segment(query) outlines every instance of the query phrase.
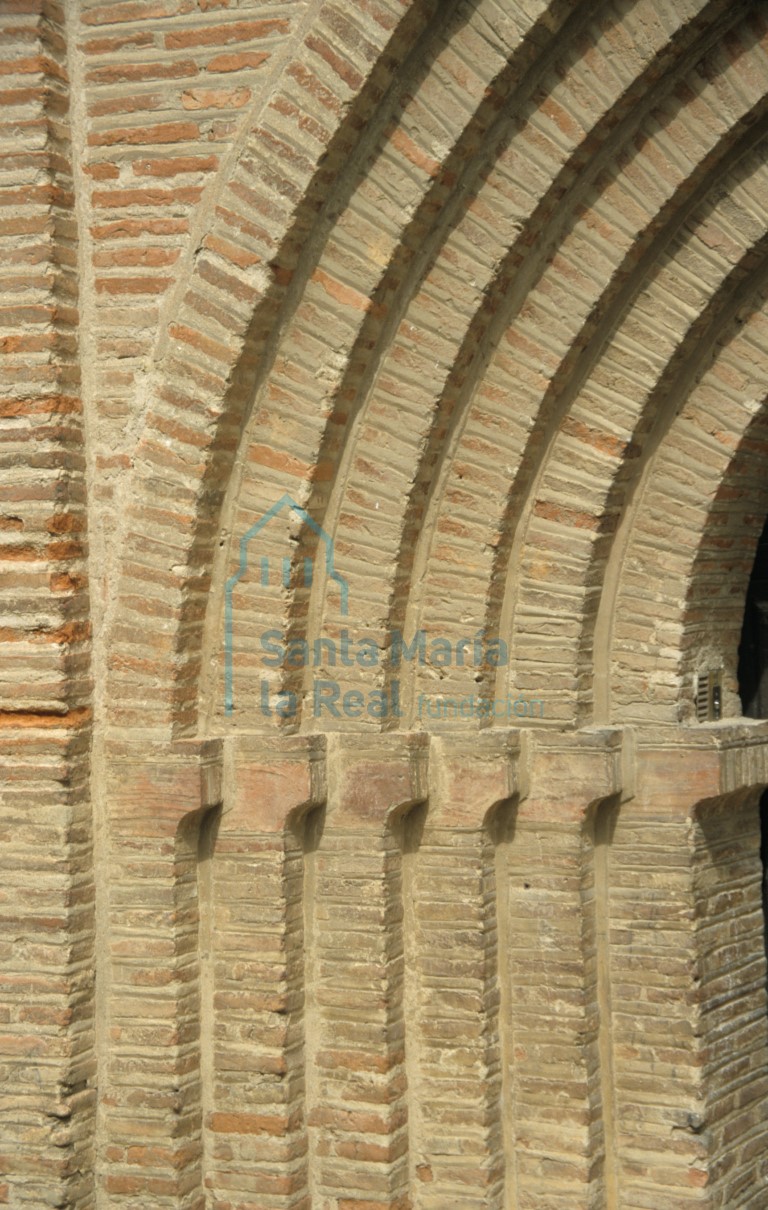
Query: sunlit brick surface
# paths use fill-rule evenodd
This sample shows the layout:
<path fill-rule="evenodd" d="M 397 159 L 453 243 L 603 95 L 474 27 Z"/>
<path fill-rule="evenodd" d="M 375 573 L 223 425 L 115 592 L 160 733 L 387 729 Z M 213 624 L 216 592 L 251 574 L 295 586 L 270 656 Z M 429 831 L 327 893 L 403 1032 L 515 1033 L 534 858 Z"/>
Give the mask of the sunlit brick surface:
<path fill-rule="evenodd" d="M 768 1041 L 759 799 L 768 783 L 768 724 L 739 717 L 738 652 L 747 584 L 768 508 L 766 133 L 768 10 L 746 0 L 358 0 L 0 0 L 0 347 L 4 371 L 0 497 L 0 1207 L 96 1210 L 766 1210 Z M 719 720 L 695 723 L 696 686 L 706 673 L 722 688 Z"/>

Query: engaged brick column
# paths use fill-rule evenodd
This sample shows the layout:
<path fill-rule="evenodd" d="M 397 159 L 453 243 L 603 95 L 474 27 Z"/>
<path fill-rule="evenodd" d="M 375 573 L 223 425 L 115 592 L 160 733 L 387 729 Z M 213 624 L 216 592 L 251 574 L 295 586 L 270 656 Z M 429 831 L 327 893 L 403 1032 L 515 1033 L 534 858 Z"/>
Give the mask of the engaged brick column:
<path fill-rule="evenodd" d="M 114 742 L 109 746 L 107 764 L 110 845 L 108 1015 L 101 1123 L 105 1138 L 99 1154 L 99 1186 L 107 1205 L 202 1210 L 200 1053 L 197 882 L 198 836 L 204 809 L 220 801 L 217 744 L 168 746 Z"/>
<path fill-rule="evenodd" d="M 240 738 L 227 743 L 224 802 L 220 824 L 204 855 L 209 868 L 201 898 L 203 950 L 203 1044 L 211 1066 L 210 1095 L 205 1092 L 206 1180 L 214 1208 L 309 1210 L 308 1151 L 304 1107 L 305 1083 L 304 1007 L 305 995 L 303 904 L 305 877 L 301 822 L 308 811 L 324 799 L 324 744 L 321 739 Z"/>
<path fill-rule="evenodd" d="M 512 1062 L 507 1110 L 513 1123 L 518 1204 L 557 1210 L 590 1210 L 603 1195 L 603 1163 L 606 1131 L 603 1119 L 607 1089 L 601 1080 L 597 924 L 595 909 L 592 814 L 619 789 L 619 736 L 613 732 L 597 732 L 537 738 L 530 760 L 530 796 L 520 802 L 508 862 L 509 1006 Z"/>
<path fill-rule="evenodd" d="M 93 901 L 90 803 L 88 799 L 88 736 L 58 728 L 29 727 L 23 735 L 0 722 L 0 765 L 2 769 L 2 847 L 0 851 L 0 1204 L 31 1210 L 54 1203 L 88 1210 L 93 1204 L 93 1128 L 96 1085 L 93 1052 Z"/>
<path fill-rule="evenodd" d="M 759 787 L 704 803 L 695 815 L 693 872 L 704 1051 L 702 1079 L 705 1095 L 704 1121 L 688 1119 L 676 1128 L 685 1135 L 691 1131 L 709 1140 L 712 1206 L 722 1210 L 734 1207 L 757 1209 L 768 1203 L 768 1122 L 765 1108 L 768 1091 L 768 1015 L 760 848 Z"/>
<path fill-rule="evenodd" d="M 686 743 L 679 735 L 639 734 L 636 797 L 617 816 L 610 852 L 610 892 L 611 964 L 619 1206 L 633 1209 L 653 1205 L 678 1210 L 699 1206 L 712 1210 L 763 1206 L 766 1195 L 764 1154 L 768 1135 L 764 1122 L 768 1029 L 761 938 L 758 787 L 724 796 L 724 757 L 718 732 L 700 730 Z"/>
<path fill-rule="evenodd" d="M 313 895 L 307 907 L 312 933 L 314 996 L 308 1022 L 313 1052 L 313 1069 L 308 1091 L 312 1152 L 312 1203 L 316 1210 L 404 1210 L 409 1206 L 406 1072 L 404 1046 L 401 851 L 392 826 L 397 813 L 425 796 L 421 760 L 426 737 L 378 736 L 374 738 L 329 736 L 327 818 L 315 857 Z"/>
<path fill-rule="evenodd" d="M 502 1209 L 513 1190 L 504 1143 L 504 1036 L 499 1005 L 506 1002 L 506 990 L 500 987 L 497 877 L 497 847 L 491 834 L 493 808 L 511 808 L 512 760 L 517 748 L 501 735 L 474 736 L 431 740 L 429 805 L 418 851 L 407 858 L 406 896 L 413 925 L 408 948 L 410 993 L 407 1038 L 409 1057 L 413 1204 L 423 1210 L 442 1210 L 449 1207 Z"/>

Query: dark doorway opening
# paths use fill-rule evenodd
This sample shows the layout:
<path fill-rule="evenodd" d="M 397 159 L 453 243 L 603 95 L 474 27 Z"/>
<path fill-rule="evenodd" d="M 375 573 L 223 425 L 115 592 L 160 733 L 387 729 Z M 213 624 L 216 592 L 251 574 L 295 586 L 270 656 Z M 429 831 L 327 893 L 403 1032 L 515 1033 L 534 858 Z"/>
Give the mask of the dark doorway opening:
<path fill-rule="evenodd" d="M 752 718 L 768 719 L 768 520 L 760 538 L 748 589 L 739 653 L 738 675 L 740 695 L 743 715 Z"/>

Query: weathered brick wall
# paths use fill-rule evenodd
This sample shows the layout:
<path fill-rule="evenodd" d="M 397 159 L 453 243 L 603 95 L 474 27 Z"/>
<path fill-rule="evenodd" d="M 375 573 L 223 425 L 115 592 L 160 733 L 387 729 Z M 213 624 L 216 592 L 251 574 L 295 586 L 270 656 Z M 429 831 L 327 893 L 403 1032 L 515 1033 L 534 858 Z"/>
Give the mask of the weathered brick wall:
<path fill-rule="evenodd" d="M 261 3 L 242 4 L 229 13 L 216 4 L 145 3 L 72 4 L 82 125 L 80 135 L 84 172 L 81 238 L 87 251 L 90 290 L 84 309 L 91 368 L 90 389 L 95 406 L 91 422 L 98 436 L 95 458 L 102 502 L 93 547 L 101 563 L 108 549 L 101 527 L 110 530 L 114 490 L 131 458 L 137 420 L 135 399 L 160 333 L 162 305 L 194 251 L 202 217 L 214 204 L 215 180 L 257 114 L 269 80 L 305 5 L 271 6 L 267 12 Z"/>
<path fill-rule="evenodd" d="M 0 690 L 0 750 L 2 754 L 2 940 L 0 944 L 0 1199 L 17 1206 L 92 1205 L 94 1080 L 93 1029 L 93 871 L 88 780 L 90 710 L 89 615 L 86 581 L 86 482 L 78 336 L 78 239 L 73 207 L 74 170 L 70 132 L 66 14 L 57 3 L 3 5 L 0 17 L 2 69 L 2 209 L 0 248 L 3 270 L 2 341 L 4 389 L 0 413 L 3 457 L 0 571 L 3 609 Z"/>
<path fill-rule="evenodd" d="M 768 780 L 766 724 L 738 722 L 737 652 L 746 583 L 767 510 L 765 164 L 768 9 L 747 0 L 600 0 L 294 0 L 0 0 L 0 249 L 3 331 L 0 719 L 0 1205 L 105 1210 L 339 1210 L 755 1208 L 766 1205 L 764 1098 L 768 1052 L 757 799 Z M 379 659 L 266 669 L 261 644 L 266 630 L 301 640 L 368 639 Z M 258 557 L 281 571 L 265 583 L 255 559 L 232 591 L 233 710 L 225 697 L 227 580 L 239 571 L 243 534 L 287 492 L 306 512 L 283 508 L 260 535 Z M 388 663 L 394 632 L 466 643 L 466 660 Z M 399 710 L 316 712 L 314 684 L 330 677 L 351 703 L 377 690 Z M 694 684 L 705 670 L 722 669 L 724 723 L 694 726 Z M 504 639 L 509 660 L 475 659 L 479 637 Z M 263 689 L 293 694 L 291 714 L 263 711 Z"/>

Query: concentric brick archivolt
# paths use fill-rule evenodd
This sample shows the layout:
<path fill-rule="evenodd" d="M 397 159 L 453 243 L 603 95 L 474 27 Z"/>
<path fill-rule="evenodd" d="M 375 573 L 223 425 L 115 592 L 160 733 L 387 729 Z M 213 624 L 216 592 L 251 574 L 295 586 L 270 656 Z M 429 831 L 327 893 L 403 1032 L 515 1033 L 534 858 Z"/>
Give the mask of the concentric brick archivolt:
<path fill-rule="evenodd" d="M 471 94 L 457 102 L 457 83 L 484 50 L 487 70 L 487 46 L 478 46 L 477 29 L 461 24 L 449 40 L 439 30 L 433 66 L 404 108 L 397 104 L 398 122 L 388 121 L 375 159 L 338 221 L 280 347 L 271 376 L 255 409 L 250 442 L 244 439 L 243 484 L 236 479 L 231 489 L 234 513 L 228 525 L 235 542 L 288 484 L 301 501 L 310 474 L 316 484 L 310 504 L 313 515 L 324 517 L 330 476 L 338 467 L 341 443 L 336 434 L 347 427 L 345 412 L 354 411 L 354 395 L 366 373 L 359 363 L 372 342 L 392 332 L 387 316 L 398 318 L 402 277 L 411 282 L 419 241 L 436 239 L 430 228 L 435 210 L 451 201 L 450 183 L 501 103 L 501 89 L 508 93 L 531 59 L 531 49 L 521 35 L 519 58 L 494 85 L 491 104 L 484 102 L 484 80 L 476 77 Z M 268 614 L 248 598 L 248 616 L 268 623 Z M 286 529 L 275 530 L 273 551 L 285 545 Z M 501 72 L 509 48 L 502 46 L 493 64 Z M 450 119 L 459 129 L 435 130 L 434 112 L 444 126 Z M 474 15 L 487 20 L 486 5 L 480 5 Z M 451 155 L 441 171 L 436 156 Z M 247 640 L 246 628 L 240 627 L 237 639 Z M 400 87 L 414 87 L 407 76 Z M 445 216 L 438 227 L 438 234 L 446 228 Z M 322 341 L 316 336 L 323 322 Z"/>
<path fill-rule="evenodd" d="M 483 290 L 459 291 L 457 275 L 468 272 L 467 247 L 484 249 L 488 281 L 506 257 L 507 276 L 498 273 L 496 283 L 508 281 L 510 267 L 520 265 L 521 251 L 509 253 L 502 240 L 494 257 L 486 189 L 504 187 L 509 210 L 510 167 L 519 162 L 511 154 L 505 167 L 503 154 L 479 189 L 472 205 L 448 234 L 391 336 L 391 349 L 377 351 L 378 377 L 368 385 L 340 463 L 341 473 L 321 462 L 309 508 L 323 509 L 329 475 L 335 471 L 335 494 L 321 517 L 334 536 L 356 606 L 356 624 L 382 641 L 383 627 L 404 617 L 395 568 L 400 558 L 401 580 L 409 579 L 411 561 L 408 546 L 415 536 L 402 505 L 411 490 L 411 521 L 422 516 L 424 493 L 434 475 L 435 460 L 443 462 L 439 491 L 431 503 L 424 543 L 433 542 L 435 555 L 421 554 L 426 586 L 410 600 L 410 616 L 442 634 L 463 633 L 499 614 L 498 567 L 492 568 L 494 547 L 501 545 L 507 559 L 520 496 L 497 522 L 498 498 L 507 498 L 509 475 L 535 482 L 542 447 L 541 398 L 556 409 L 566 367 L 571 367 L 592 328 L 598 348 L 605 339 L 617 298 L 629 305 L 621 290 L 628 282 L 638 291 L 661 248 L 653 239 L 666 219 L 666 242 L 685 211 L 711 187 L 737 152 L 739 135 L 759 116 L 762 58 L 761 27 L 752 21 L 730 35 L 731 65 L 722 51 L 714 51 L 686 86 L 673 71 L 666 81 L 669 99 L 658 108 L 665 87 L 658 84 L 647 132 L 636 134 L 638 114 L 619 128 L 625 140 L 631 134 L 646 141 L 608 185 L 602 179 L 592 204 L 564 238 L 558 253 L 535 286 L 514 292 L 506 310 L 521 308 L 505 342 L 498 343 L 498 326 L 485 321 L 479 332 L 485 351 L 479 362 L 492 358 L 478 398 L 485 394 L 483 408 L 463 406 L 452 446 L 445 442 L 446 397 L 451 398 L 467 369 L 451 350 L 461 347 L 463 331 L 479 336 L 475 317 Z M 301 318 L 309 326 L 319 313 L 310 308 L 290 330 L 276 367 L 287 375 L 277 398 L 291 399 L 290 377 L 297 373 L 292 356 L 305 358 L 305 374 L 317 367 L 309 341 L 301 339 Z M 262 501 L 265 446 L 256 458 L 259 479 L 253 472 L 244 475 L 240 527 Z M 530 400 L 516 445 L 503 449 L 510 436 L 508 398 L 519 406 L 524 387 Z M 343 364 L 330 378 L 347 387 L 330 422 L 357 408 L 353 375 L 342 376 Z M 365 308 L 365 280 L 356 297 L 338 298 L 342 312 Z M 531 384 L 527 364 L 532 354 L 544 359 L 548 370 Z M 537 279 L 536 257 L 530 257 L 516 275 L 523 284 Z M 367 548 L 377 549 L 376 566 L 353 555 L 363 533 Z M 577 288 L 569 307 L 563 307 L 563 285 L 577 273 Z M 298 480 L 312 473 L 312 457 L 292 464 Z M 572 717 L 571 687 L 562 694 L 562 717 Z M 294 608 L 294 620 L 302 624 L 306 602 L 299 593 Z M 279 620 L 284 605 L 275 599 L 261 603 Z M 435 388 L 435 357 L 442 367 L 436 375 L 449 383 L 442 396 Z M 609 283 L 596 324 L 593 313 L 606 279 Z M 340 619 L 316 617 L 316 634 Z M 542 138 L 532 121 L 519 137 Z M 585 206 L 584 174 L 573 201 Z M 341 251 L 332 241 L 326 250 L 331 266 Z M 526 449 L 527 430 L 538 420 L 533 439 Z M 474 464 L 472 492 L 463 478 Z M 220 620 L 213 613 L 211 635 L 219 633 Z M 632 100 L 631 86 L 624 85 L 623 104 Z M 452 567 L 461 567 L 461 586 L 452 577 Z M 561 301 L 560 314 L 553 314 L 550 298 Z M 496 427 L 492 444 L 487 441 L 489 421 Z M 622 143 L 607 139 L 614 157 Z M 635 214 L 634 223 L 620 230 L 628 214 Z M 414 402 L 411 408 L 403 407 L 405 390 Z M 645 266 L 634 264 L 643 252 L 649 257 Z M 473 579 L 473 563 L 487 564 Z M 612 114 L 604 123 L 609 130 L 618 115 Z M 495 407 L 488 408 L 487 395 L 495 396 Z M 540 106 L 539 118 L 546 121 L 546 106 Z M 425 419 L 437 404 L 436 420 Z M 659 162 L 665 173 L 654 180 Z M 509 354 L 515 342 L 522 353 Z M 701 96 L 692 104 L 694 86 Z M 365 183 L 371 190 L 373 175 Z"/>
<path fill-rule="evenodd" d="M 237 431 L 243 411 L 242 377 L 251 375 L 270 333 L 330 179 L 354 147 L 398 63 L 433 11 L 431 3 L 409 5 L 378 3 L 355 20 L 328 5 L 321 7 L 294 58 L 290 59 L 258 125 L 249 134 L 229 176 L 221 182 L 213 220 L 190 267 L 189 279 L 178 287 L 179 311 L 160 347 L 162 364 L 149 381 L 154 400 L 148 409 L 125 496 L 122 537 L 127 549 L 117 566 L 122 588 L 107 629 L 114 643 L 111 679 L 115 702 L 114 722 L 153 721 L 137 703 L 150 685 L 161 716 L 168 722 L 174 701 L 187 702 L 199 668 L 199 649 L 178 635 L 197 626 L 209 579 L 207 554 L 212 548 L 211 517 L 216 515 L 219 497 L 231 462 L 231 426 Z M 150 638 L 140 621 L 149 609 L 157 624 Z M 179 626 L 183 597 L 189 601 L 187 622 Z"/>
<path fill-rule="evenodd" d="M 8 0 L 3 9 L 2 225 L 10 401 L 3 409 L 3 622 L 0 940 L 0 1204 L 23 1206 L 372 1210 L 495 1210 L 514 1205 L 764 1209 L 766 1018 L 758 797 L 768 783 L 768 723 L 686 727 L 694 675 L 722 663 L 728 712 L 737 712 L 734 660 L 747 576 L 767 507 L 765 188 L 766 7 L 747 0 L 365 0 L 266 5 L 259 0 Z M 549 690 L 547 730 L 459 722 L 463 734 L 423 735 L 419 693 L 477 693 L 476 668 L 451 666 L 403 679 L 402 734 L 379 735 L 369 721 L 341 720 L 352 735 L 220 735 L 221 598 L 243 530 L 287 489 L 333 534 L 337 571 L 349 580 L 350 629 L 384 644 L 393 627 L 455 639 L 499 629 L 513 650 L 496 692 Z M 250 672 L 264 625 L 311 639 L 340 629 L 338 580 L 299 584 L 312 535 L 286 512 L 262 553 L 293 556 L 291 584 L 244 582 L 237 601 L 239 671 Z M 91 647 L 87 569 L 114 608 L 96 636 L 96 744 L 91 753 Z M 121 527 L 107 563 L 85 546 L 123 479 Z M 107 248 L 84 230 L 108 210 L 123 233 Z M 245 685 L 233 730 L 264 730 Z M 263 31 L 279 63 L 268 78 L 254 45 Z M 155 359 L 135 398 L 134 375 L 156 336 Z M 202 76 L 233 76 L 231 88 L 209 92 Z M 144 192 L 132 179 L 173 180 L 184 181 Z M 289 726 L 322 729 L 308 713 Z"/>
<path fill-rule="evenodd" d="M 337 569 L 348 579 L 354 630 L 386 647 L 388 633 L 424 629 L 455 640 L 483 628 L 512 642 L 513 666 L 500 691 L 549 693 L 555 721 L 586 720 L 592 711 L 592 639 L 601 572 L 644 431 L 651 426 L 659 393 L 631 401 L 623 420 L 602 378 L 627 357 L 627 340 L 655 341 L 646 311 L 663 301 L 674 313 L 677 284 L 654 267 L 661 255 L 686 258 L 676 227 L 691 231 L 710 194 L 730 187 L 735 162 L 759 141 L 765 62 L 763 21 L 750 5 L 631 6 L 617 26 L 610 8 L 589 14 L 565 5 L 539 6 L 515 25 L 488 2 L 446 9 L 410 55 L 401 29 L 378 64 L 370 41 L 361 52 L 370 83 L 357 71 L 358 100 L 342 113 L 335 105 L 340 135 L 299 122 L 309 144 L 286 162 L 282 201 L 262 170 L 253 140 L 244 148 L 186 287 L 137 459 L 120 600 L 114 616 L 114 721 L 129 724 L 149 685 L 156 717 L 185 732 L 196 725 L 195 697 L 201 692 L 206 728 L 220 726 L 223 587 L 247 525 L 287 490 L 334 538 Z M 338 597 L 319 575 L 310 594 L 298 585 L 302 557 L 314 554 L 310 533 L 287 515 L 265 548 L 276 557 L 295 551 L 291 589 L 244 582 L 236 592 L 240 668 L 255 669 L 258 637 L 268 627 L 310 638 L 339 631 Z M 696 313 L 727 300 L 740 275 L 720 249 L 705 249 Z M 476 692 L 476 668 L 418 677 L 403 688 L 413 704 L 419 692 Z M 309 221 L 328 174 L 311 175 L 328 145 L 349 159 L 335 200 Z M 653 348 L 657 377 L 694 342 L 697 324 L 684 322 L 666 349 Z M 270 215 L 270 240 L 258 250 L 243 207 L 246 200 Z M 158 621 L 150 646 L 139 619 L 148 599 Z M 539 606 L 547 601 L 558 619 L 542 624 Z M 427 11 L 412 9 L 412 29 L 423 29 Z M 376 80 L 394 82 L 378 104 Z M 248 727 L 249 697 L 246 689 L 240 721 Z M 276 280 L 262 279 L 267 262 L 277 268 Z M 746 273 L 751 235 L 742 243 Z M 284 683 L 301 690 L 297 672 Z"/>
<path fill-rule="evenodd" d="M 659 127 L 659 111 L 636 139 L 640 149 L 591 202 L 582 222 L 576 224 L 498 345 L 471 407 L 462 416 L 424 532 L 423 583 L 415 586 L 412 608 L 422 599 L 420 618 L 431 618 L 443 607 L 442 626 L 451 626 L 445 601 L 476 602 L 464 610 L 463 625 L 513 636 L 513 681 L 496 687 L 551 697 L 554 718 L 571 719 L 576 711 L 576 660 L 570 667 L 566 651 L 583 626 L 589 559 L 580 573 L 578 543 L 590 550 L 605 520 L 603 504 L 590 508 L 588 497 L 602 480 L 607 492 L 623 461 L 630 471 L 638 449 L 618 425 L 619 406 L 633 413 L 638 385 L 614 373 L 601 388 L 602 363 L 594 364 L 619 317 L 656 272 L 654 266 L 692 206 L 710 191 L 727 187 L 727 169 L 758 136 L 751 129 L 739 147 L 722 121 L 696 127 L 682 106 Z M 539 583 L 525 582 L 526 511 L 534 513 L 529 557 Z M 653 161 L 666 153 L 667 176 L 648 197 Z M 742 99 L 748 123 L 758 118 L 763 102 L 747 95 Z M 554 477 L 555 491 L 538 499 L 539 485 L 547 471 Z M 590 463 L 574 470 L 574 451 Z M 522 602 L 523 616 L 513 623 L 513 609 Z M 515 428 L 506 420 L 512 403 L 515 407 Z M 636 217 L 637 232 L 627 226 L 627 215 Z M 591 671 L 582 692 L 589 701 Z M 703 288 L 702 307 L 715 279 Z M 730 83 L 717 76 L 722 93 Z M 525 593 L 537 594 L 527 606 Z"/>
<path fill-rule="evenodd" d="M 632 526 L 616 550 L 615 595 L 604 660 L 610 665 L 610 712 L 617 721 L 645 721 L 651 709 L 655 718 L 670 722 L 690 721 L 693 715 L 694 679 L 697 673 L 723 669 L 725 717 L 740 715 L 736 666 L 742 612 L 732 602 L 743 600 L 768 504 L 765 464 L 768 416 L 764 361 L 768 347 L 768 275 L 764 262 L 736 316 L 728 315 L 722 340 L 711 364 L 685 400 L 646 472 Z"/>
<path fill-rule="evenodd" d="M 506 144 L 478 183 L 477 192 L 461 223 L 449 234 L 419 292 L 412 299 L 366 403 L 370 416 L 362 417 L 337 492 L 354 501 L 354 510 L 342 500 L 336 543 L 353 544 L 355 525 L 378 535 L 378 568 L 362 570 L 356 599 L 363 597 L 364 624 L 374 625 L 382 610 L 390 629 L 417 630 L 418 601 L 427 600 L 420 623 L 439 634 L 457 638 L 483 625 L 481 565 L 495 534 L 486 521 L 496 513 L 495 493 L 516 465 L 525 442 L 527 423 L 518 384 L 505 365 L 495 433 L 487 409 L 462 450 L 457 437 L 465 423 L 473 384 L 497 346 L 503 324 L 499 319 L 528 306 L 537 280 L 587 190 L 589 156 L 594 176 L 627 135 L 627 114 L 632 127 L 639 120 L 649 79 L 662 69 L 639 39 L 636 59 L 628 58 L 622 75 L 591 96 L 593 112 L 579 124 L 565 120 L 586 94 L 592 59 L 580 47 L 567 49 L 541 87 L 546 99 L 532 101 L 518 127 L 504 131 Z M 434 539 L 435 498 L 441 489 L 443 473 L 459 480 L 453 500 L 476 494 L 483 521 L 475 528 L 465 508 L 448 505 L 444 532 Z M 431 538 L 437 542 L 435 591 L 425 598 L 430 572 L 412 546 L 426 547 Z M 385 495 L 388 507 L 381 521 L 366 473 L 369 465 L 376 465 L 376 496 Z M 583 34 L 598 55 L 606 54 L 599 22 Z M 463 476 L 471 464 L 478 464 L 478 481 L 468 485 Z M 395 452 L 379 449 L 379 425 Z M 541 165 L 544 147 L 550 156 L 549 177 Z M 460 283 L 468 276 L 473 284 L 472 295 Z M 394 584 L 387 583 L 391 565 L 396 567 Z M 523 173 L 523 165 L 533 162 L 535 171 Z M 553 125 L 552 113 L 560 114 L 560 126 Z"/>
<path fill-rule="evenodd" d="M 537 628 L 533 616 L 544 607 L 552 619 L 545 669 L 537 670 L 541 689 L 554 677 L 553 691 L 574 703 L 578 694 L 585 718 L 591 715 L 593 660 L 603 681 L 610 675 L 603 660 L 605 631 L 593 638 L 598 604 L 608 619 L 608 595 L 602 587 L 617 525 L 632 526 L 635 486 L 651 452 L 664 440 L 666 426 L 679 408 L 704 352 L 716 341 L 735 299 L 741 298 L 760 259 L 766 234 L 759 200 L 766 176 L 759 151 L 713 185 L 714 196 L 725 190 L 726 199 L 713 205 L 710 200 L 693 212 L 618 327 L 562 423 L 541 468 L 515 565 L 513 593 L 516 609 L 513 643 L 517 655 L 513 672 L 526 690 L 537 673 L 529 654 Z"/>

